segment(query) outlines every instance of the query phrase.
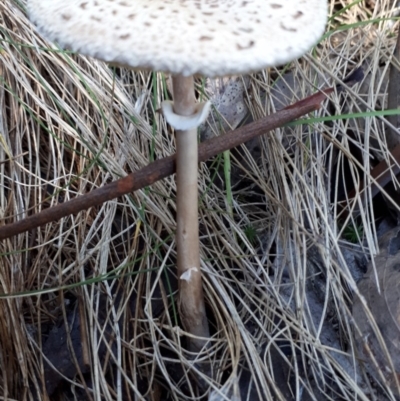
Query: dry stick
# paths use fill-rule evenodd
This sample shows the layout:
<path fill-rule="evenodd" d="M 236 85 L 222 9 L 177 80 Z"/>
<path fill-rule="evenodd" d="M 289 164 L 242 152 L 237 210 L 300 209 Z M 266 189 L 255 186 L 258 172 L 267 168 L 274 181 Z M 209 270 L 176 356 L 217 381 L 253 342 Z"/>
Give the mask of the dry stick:
<path fill-rule="evenodd" d="M 183 131 L 176 130 L 176 156 L 177 216 L 176 220 L 177 224 L 176 236 L 177 250 L 177 262 L 179 290 L 179 307 L 183 325 L 186 331 L 193 335 L 190 339 L 189 350 L 197 354 L 206 344 L 207 340 L 210 336 L 204 301 L 200 263 L 199 240 L 198 207 L 198 153 L 197 128 Z M 195 112 L 194 77 L 172 76 L 174 107 L 175 114 L 183 116 L 192 116 Z"/>
<path fill-rule="evenodd" d="M 62 203 L 16 222 L 0 227 L 0 240 L 2 240 L 60 219 L 98 205 L 150 185 L 174 173 L 176 168 L 176 156 L 172 155 L 154 162 L 138 171 L 84 195 L 75 198 L 67 202 Z M 198 161 L 201 162 L 244 143 L 256 137 L 266 133 L 318 109 L 329 94 L 333 92 L 334 88 L 329 88 L 310 96 L 280 111 L 223 135 L 210 139 L 199 145 Z"/>

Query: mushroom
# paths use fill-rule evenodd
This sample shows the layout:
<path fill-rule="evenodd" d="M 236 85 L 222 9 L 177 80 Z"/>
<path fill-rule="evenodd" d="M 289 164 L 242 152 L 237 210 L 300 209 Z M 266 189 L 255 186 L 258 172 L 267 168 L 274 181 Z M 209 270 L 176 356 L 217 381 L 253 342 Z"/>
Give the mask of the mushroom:
<path fill-rule="evenodd" d="M 198 229 L 197 154 L 197 127 L 206 119 L 210 103 L 196 104 L 195 100 L 193 76 L 200 75 L 210 77 L 247 73 L 260 70 L 267 67 L 281 65 L 303 55 L 323 34 L 327 17 L 327 0 L 59 0 L 28 0 L 28 11 L 31 19 L 43 36 L 65 48 L 117 65 L 137 69 L 148 69 L 172 73 L 173 103 L 167 102 L 162 105 L 163 115 L 176 132 L 177 166 L 177 230 L 176 234 L 181 317 L 185 329 L 192 334 L 190 348 L 193 352 L 205 346 L 209 333 L 203 297 L 200 265 Z"/>

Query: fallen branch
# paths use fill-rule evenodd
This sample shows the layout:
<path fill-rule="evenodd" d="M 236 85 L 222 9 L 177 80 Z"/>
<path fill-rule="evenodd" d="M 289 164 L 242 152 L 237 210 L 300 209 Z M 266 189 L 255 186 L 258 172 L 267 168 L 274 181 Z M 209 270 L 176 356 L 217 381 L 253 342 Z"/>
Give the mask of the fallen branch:
<path fill-rule="evenodd" d="M 81 196 L 47 209 L 41 212 L 27 217 L 19 221 L 0 227 L 0 240 L 28 231 L 51 222 L 101 204 L 105 202 L 153 184 L 157 181 L 175 173 L 175 154 L 168 157 L 155 161 L 142 169 L 127 176 Z M 331 87 L 310 96 L 280 111 L 223 135 L 208 140 L 199 145 L 199 161 L 203 162 L 220 153 L 238 146 L 256 137 L 267 133 L 319 108 L 323 100 L 335 90 Z"/>

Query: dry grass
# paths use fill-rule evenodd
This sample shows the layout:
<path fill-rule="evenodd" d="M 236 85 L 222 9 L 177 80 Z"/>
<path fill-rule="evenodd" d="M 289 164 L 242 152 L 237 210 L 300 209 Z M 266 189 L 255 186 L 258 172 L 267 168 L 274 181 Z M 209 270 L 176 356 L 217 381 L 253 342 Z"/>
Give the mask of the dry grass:
<path fill-rule="evenodd" d="M 289 399 L 286 381 L 291 381 L 295 399 L 370 400 L 373 393 L 359 369 L 352 341 L 350 290 L 356 287 L 343 252 L 342 225 L 337 224 L 339 188 L 331 185 L 346 159 L 356 178 L 358 174 L 350 143 L 377 157 L 385 156 L 384 119 L 368 116 L 361 120 L 347 119 L 282 129 L 261 138 L 259 160 L 247 151 L 245 159 L 233 157 L 232 164 L 243 179 L 233 188 L 232 211 L 212 165 L 200 166 L 201 263 L 205 276 L 205 294 L 212 322 L 213 339 L 209 350 L 198 358 L 213 362 L 213 379 L 203 378 L 216 395 L 219 391 L 231 400 L 240 383 L 242 389 L 246 370 L 251 373 L 253 390 L 263 399 Z M 66 391 L 50 399 L 81 399 L 80 393 L 93 400 L 146 400 L 189 399 L 192 361 L 184 347 L 185 335 L 179 328 L 175 302 L 174 181 L 171 177 L 148 188 L 0 243 L 0 293 L 0 394 L 4 399 L 44 400 L 44 364 L 41 348 L 51 329 L 74 311 L 85 317 L 83 349 L 87 349 L 90 372 L 76 375 Z M 23 12 L 24 1 L 0 0 L 0 181 L 0 220 L 3 225 L 92 190 L 174 152 L 173 136 L 160 115 L 155 111 L 167 94 L 164 75 L 141 72 L 113 71 L 106 64 L 53 49 L 36 34 Z M 296 82 L 286 104 L 314 92 L 316 87 L 338 83 L 351 70 L 362 63 L 370 83 L 363 94 L 358 85 L 344 98 L 338 95 L 312 118 L 382 108 L 384 81 L 380 81 L 381 65 L 387 66 L 395 40 L 392 1 L 377 1 L 373 10 L 361 0 L 330 21 L 329 33 L 311 53 L 289 67 Z M 251 116 L 255 119 L 272 112 L 278 106 L 269 85 L 281 74 L 273 69 L 252 76 L 247 99 Z M 362 250 L 367 256 L 377 252 L 377 238 L 373 212 L 367 206 L 362 216 L 363 235 Z M 324 280 L 314 280 L 317 286 L 324 285 L 325 298 L 317 302 L 310 299 L 308 278 L 313 275 L 312 254 L 324 272 Z M 369 172 L 369 157 L 363 157 L 362 171 Z M 333 14 L 349 3 L 337 0 Z M 277 346 L 286 342 L 289 350 L 285 356 Z M 348 136 L 349 127 L 354 131 L 354 139 Z M 346 27 L 333 33 L 341 23 Z M 290 380 L 285 376 L 291 366 Z M 103 351 L 106 342 L 110 352 Z"/>

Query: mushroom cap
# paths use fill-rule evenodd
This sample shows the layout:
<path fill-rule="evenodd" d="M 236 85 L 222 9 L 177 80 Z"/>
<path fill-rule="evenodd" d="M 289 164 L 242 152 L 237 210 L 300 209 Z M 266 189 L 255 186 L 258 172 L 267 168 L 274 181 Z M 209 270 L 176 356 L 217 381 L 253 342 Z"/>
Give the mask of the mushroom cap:
<path fill-rule="evenodd" d="M 65 48 L 115 64 L 135 68 L 169 72 L 186 76 L 200 74 L 209 77 L 246 73 L 272 66 L 281 65 L 301 56 L 315 44 L 323 33 L 327 19 L 327 0 L 28 0 L 28 10 L 31 19 L 43 36 Z"/>

